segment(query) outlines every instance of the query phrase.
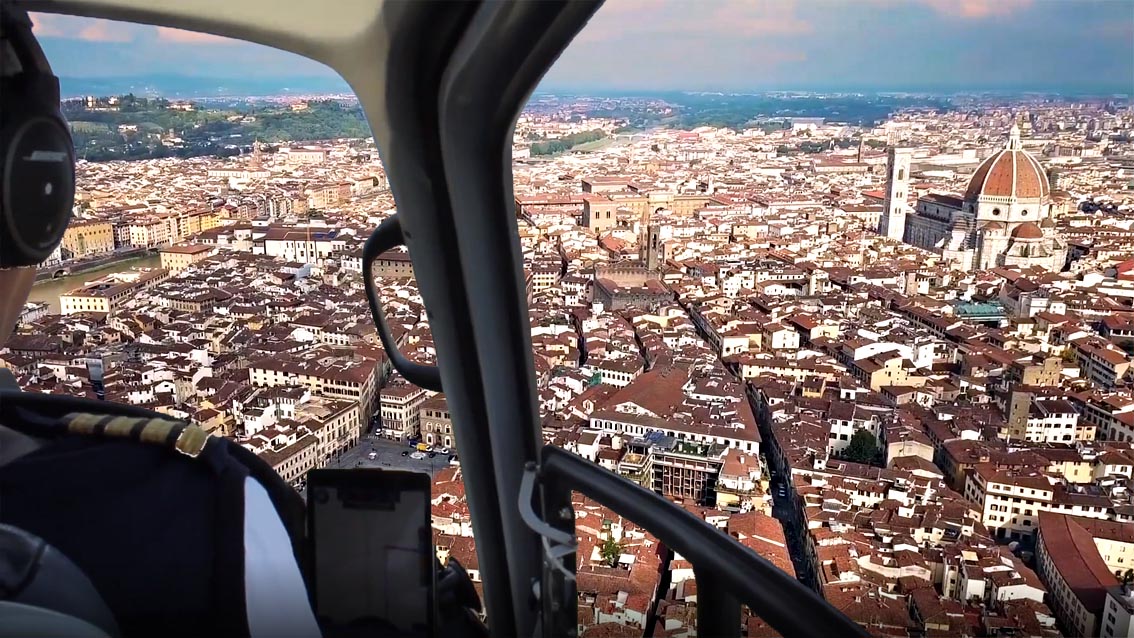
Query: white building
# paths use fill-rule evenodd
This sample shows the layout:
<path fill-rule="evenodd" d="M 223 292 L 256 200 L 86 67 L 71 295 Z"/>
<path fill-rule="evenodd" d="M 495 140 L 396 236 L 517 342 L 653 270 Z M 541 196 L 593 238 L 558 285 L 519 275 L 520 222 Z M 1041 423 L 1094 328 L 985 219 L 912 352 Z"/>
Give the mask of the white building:
<path fill-rule="evenodd" d="M 1078 425 L 1078 413 L 1072 405 L 1066 400 L 1037 400 L 1031 405 L 1026 423 L 1025 440 L 1031 442 L 1054 443 L 1070 443 L 1076 440 Z"/>
<path fill-rule="evenodd" d="M 395 383 L 383 388 L 380 393 L 380 410 L 382 425 L 382 431 L 385 436 L 399 440 L 414 438 L 420 436 L 420 407 L 433 393 L 419 387 L 408 383 Z"/>
<path fill-rule="evenodd" d="M 1130 621 L 1134 613 L 1134 593 L 1129 586 L 1116 586 L 1108 588 L 1106 601 L 1103 610 L 1103 619 L 1101 637 L 1106 638 L 1134 638 L 1134 624 Z"/>

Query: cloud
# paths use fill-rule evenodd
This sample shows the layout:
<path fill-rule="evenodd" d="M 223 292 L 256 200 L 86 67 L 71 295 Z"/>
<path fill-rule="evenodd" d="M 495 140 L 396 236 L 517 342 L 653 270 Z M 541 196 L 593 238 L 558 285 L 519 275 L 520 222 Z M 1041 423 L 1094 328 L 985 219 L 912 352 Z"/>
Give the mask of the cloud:
<path fill-rule="evenodd" d="M 103 20 L 95 20 L 77 32 L 76 39 L 98 42 L 129 42 L 134 39 L 135 34 L 129 25 Z"/>
<path fill-rule="evenodd" d="M 33 27 L 33 31 L 37 37 L 65 37 L 65 29 L 60 25 L 59 20 L 62 16 L 50 14 L 30 13 L 30 17 Z"/>
<path fill-rule="evenodd" d="M 42 38 L 58 38 L 96 42 L 130 42 L 135 40 L 140 31 L 146 27 L 134 24 L 100 19 L 94 19 L 63 15 L 38 13 L 29 13 L 35 35 Z"/>
<path fill-rule="evenodd" d="M 669 0 L 608 0 L 579 35 L 578 42 L 617 41 L 626 37 L 645 35 L 659 37 L 723 37 L 785 36 L 812 33 L 813 25 L 797 16 L 795 0 L 731 0 L 727 2 L 712 0 L 689 2 Z M 659 40 L 659 45 L 667 44 Z"/>
<path fill-rule="evenodd" d="M 239 41 L 207 33 L 197 32 L 165 27 L 156 27 L 157 35 L 159 40 L 170 42 L 188 44 L 237 44 Z"/>
<path fill-rule="evenodd" d="M 928 6 L 941 15 L 952 18 L 977 19 L 1007 16 L 1029 7 L 1033 4 L 1033 0 L 919 0 L 924 4 Z"/>
<path fill-rule="evenodd" d="M 30 13 L 34 31 L 38 37 L 117 43 L 156 40 L 168 43 L 192 45 L 225 44 L 237 44 L 239 41 L 210 34 L 165 27 L 155 27 L 148 25 L 54 14 Z"/>

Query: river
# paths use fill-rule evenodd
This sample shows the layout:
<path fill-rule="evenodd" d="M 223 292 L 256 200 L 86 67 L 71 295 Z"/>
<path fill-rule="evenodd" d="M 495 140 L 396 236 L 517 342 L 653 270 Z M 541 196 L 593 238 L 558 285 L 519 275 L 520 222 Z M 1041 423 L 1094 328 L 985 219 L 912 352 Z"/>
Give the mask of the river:
<path fill-rule="evenodd" d="M 81 286 L 86 282 L 113 273 L 121 272 L 135 268 L 146 267 L 160 267 L 160 255 L 156 254 L 148 255 L 110 264 L 106 266 L 79 274 L 55 279 L 47 279 L 35 284 L 29 296 L 29 301 L 45 302 L 49 304 L 51 314 L 58 314 L 60 310 L 59 296 Z"/>

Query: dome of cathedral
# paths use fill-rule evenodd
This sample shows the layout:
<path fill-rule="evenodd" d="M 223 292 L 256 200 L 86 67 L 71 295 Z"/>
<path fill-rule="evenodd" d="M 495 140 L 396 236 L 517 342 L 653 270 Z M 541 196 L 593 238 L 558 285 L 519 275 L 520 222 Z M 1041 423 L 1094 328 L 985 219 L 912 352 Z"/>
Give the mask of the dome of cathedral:
<path fill-rule="evenodd" d="M 1055 223 L 1051 217 L 1045 217 L 1040 223 L 1040 227 L 1045 229 L 1050 228 L 1055 228 Z"/>
<path fill-rule="evenodd" d="M 1030 154 L 1022 149 L 1018 127 L 1013 125 L 1007 146 L 985 160 L 973 175 L 965 194 L 965 200 L 974 201 L 983 196 L 988 197 L 1042 198 L 1050 194 L 1050 185 L 1046 174 L 1036 159 Z"/>
<path fill-rule="evenodd" d="M 1037 225 L 1031 222 L 1025 222 L 1016 227 L 1012 232 L 1012 237 L 1018 239 L 1043 239 L 1043 232 Z"/>
<path fill-rule="evenodd" d="M 990 221 L 982 225 L 980 228 L 986 232 L 1002 232 L 1006 230 L 1006 225 L 1002 222 L 994 221 Z"/>

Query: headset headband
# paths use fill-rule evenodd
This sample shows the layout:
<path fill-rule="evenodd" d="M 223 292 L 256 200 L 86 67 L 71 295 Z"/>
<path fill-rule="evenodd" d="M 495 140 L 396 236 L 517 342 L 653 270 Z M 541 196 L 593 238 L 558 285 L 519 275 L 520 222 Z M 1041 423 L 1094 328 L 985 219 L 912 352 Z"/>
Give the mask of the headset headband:
<path fill-rule="evenodd" d="M 37 40 L 34 35 L 32 22 L 28 14 L 25 10 L 16 9 L 0 0 L 0 39 L 10 46 L 21 66 L 22 72 L 35 71 L 40 73 L 51 74 L 50 65 Z M 7 75 L 4 69 L 0 69 L 0 76 Z M 0 57 L 0 62 L 5 58 Z"/>

